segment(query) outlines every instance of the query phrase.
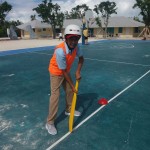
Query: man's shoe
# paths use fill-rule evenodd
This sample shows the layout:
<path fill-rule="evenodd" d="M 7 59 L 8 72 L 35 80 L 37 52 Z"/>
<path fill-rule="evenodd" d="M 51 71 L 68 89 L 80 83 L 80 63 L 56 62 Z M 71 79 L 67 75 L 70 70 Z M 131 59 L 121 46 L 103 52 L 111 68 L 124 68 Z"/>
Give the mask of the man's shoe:
<path fill-rule="evenodd" d="M 57 131 L 54 124 L 50 124 L 46 123 L 46 129 L 47 129 L 49 134 L 54 135 L 58 134 L 57 133 Z"/>
<path fill-rule="evenodd" d="M 81 113 L 80 112 L 75 110 L 74 115 L 75 116 L 81 116 Z M 65 110 L 65 115 L 68 115 L 69 117 L 70 113 L 71 112 L 66 112 Z"/>

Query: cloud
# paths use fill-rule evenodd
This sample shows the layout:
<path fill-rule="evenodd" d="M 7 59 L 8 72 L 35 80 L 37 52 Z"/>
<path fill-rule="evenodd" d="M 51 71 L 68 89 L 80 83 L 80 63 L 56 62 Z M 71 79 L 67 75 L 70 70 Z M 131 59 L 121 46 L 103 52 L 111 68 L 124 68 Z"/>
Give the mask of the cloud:
<path fill-rule="evenodd" d="M 8 3 L 12 5 L 13 8 L 12 9 L 9 13 L 6 19 L 9 20 L 19 20 L 23 22 L 26 22 L 30 20 L 30 16 L 35 14 L 36 12 L 35 13 L 32 9 L 38 6 L 39 2 L 35 2 L 34 0 L 25 0 L 27 1 L 21 0 L 7 0 Z"/>
<path fill-rule="evenodd" d="M 23 22 L 27 22 L 30 21 L 30 16 L 36 14 L 36 16 L 38 16 L 35 11 L 31 10 L 39 5 L 42 1 L 43 0 L 7 0 L 7 2 L 13 6 L 13 8 L 11 12 L 8 15 L 6 19 L 9 20 L 19 20 Z M 117 6 L 117 16 L 122 16 L 131 17 L 138 16 L 139 12 L 139 10 L 138 9 L 134 9 L 132 8 L 135 2 L 135 0 L 123 0 L 125 1 L 117 0 L 110 0 L 110 2 L 115 2 Z M 99 4 L 105 0 L 53 0 L 51 1 L 55 4 L 56 3 L 60 5 L 61 7 L 61 11 L 71 11 L 72 8 L 77 6 L 78 5 L 85 4 L 91 8 L 92 10 L 96 4 Z"/>
<path fill-rule="evenodd" d="M 117 9 L 118 7 L 117 11 L 117 15 L 122 16 L 131 17 L 138 16 L 139 12 L 140 12 L 139 9 L 133 9 L 133 5 L 135 4 L 135 0 L 126 0 L 122 1 L 118 0 L 115 0 L 115 1 L 117 5 Z"/>

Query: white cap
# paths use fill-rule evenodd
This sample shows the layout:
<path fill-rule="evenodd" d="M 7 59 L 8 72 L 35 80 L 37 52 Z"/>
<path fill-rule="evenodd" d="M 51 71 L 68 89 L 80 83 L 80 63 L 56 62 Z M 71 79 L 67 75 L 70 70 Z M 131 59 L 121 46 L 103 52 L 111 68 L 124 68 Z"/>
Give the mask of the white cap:
<path fill-rule="evenodd" d="M 81 30 L 79 26 L 72 24 L 70 25 L 68 25 L 65 30 L 65 35 L 70 34 L 80 35 L 81 37 Z"/>

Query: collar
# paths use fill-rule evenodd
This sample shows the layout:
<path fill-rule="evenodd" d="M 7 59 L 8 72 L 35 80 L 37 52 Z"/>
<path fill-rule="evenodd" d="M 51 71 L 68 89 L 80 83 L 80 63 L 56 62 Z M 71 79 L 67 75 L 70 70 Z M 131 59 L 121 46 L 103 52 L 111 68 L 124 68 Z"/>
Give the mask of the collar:
<path fill-rule="evenodd" d="M 69 49 L 65 41 L 66 54 L 70 53 L 71 54 L 75 48 L 72 50 Z"/>

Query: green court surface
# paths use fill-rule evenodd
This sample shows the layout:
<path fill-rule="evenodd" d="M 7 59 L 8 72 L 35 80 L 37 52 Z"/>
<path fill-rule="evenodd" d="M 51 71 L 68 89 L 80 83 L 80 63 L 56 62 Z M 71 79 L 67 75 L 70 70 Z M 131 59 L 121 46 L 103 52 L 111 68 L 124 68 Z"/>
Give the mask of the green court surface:
<path fill-rule="evenodd" d="M 49 61 L 53 53 L 53 47 L 49 47 L 34 49 L 27 49 L 16 51 L 0 52 L 0 150 L 44 150 L 48 149 L 61 150 L 141 150 L 150 150 L 150 64 L 150 41 L 128 40 L 103 40 L 105 41 L 92 42 L 88 45 L 80 45 L 80 48 L 83 49 L 85 61 L 82 71 L 82 79 L 80 83 L 76 109 L 82 112 L 81 117 L 75 117 L 75 130 L 70 134 L 68 130 L 68 117 L 64 115 L 65 103 L 65 94 L 62 88 L 61 90 L 59 108 L 56 121 L 56 126 L 59 133 L 55 136 L 51 136 L 45 128 L 46 120 L 48 113 L 50 90 L 49 84 L 50 84 L 48 68 Z M 104 106 L 98 104 L 98 100 L 105 97 L 109 103 Z M 75 77 L 74 73 L 77 65 L 77 58 L 71 71 L 72 77 L 75 83 Z"/>

